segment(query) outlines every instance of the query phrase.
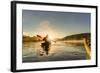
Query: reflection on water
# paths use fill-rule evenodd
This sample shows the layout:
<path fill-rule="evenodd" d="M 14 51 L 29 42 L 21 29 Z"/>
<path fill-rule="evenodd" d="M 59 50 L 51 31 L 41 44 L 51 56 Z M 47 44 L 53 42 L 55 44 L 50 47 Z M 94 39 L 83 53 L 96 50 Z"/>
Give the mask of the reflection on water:
<path fill-rule="evenodd" d="M 29 42 L 31 43 L 27 42 L 25 43 L 23 43 L 23 47 L 22 52 L 23 62 L 34 62 L 49 61 L 54 61 L 69 60 L 85 60 L 86 58 L 86 53 L 84 47 L 77 45 L 79 46 L 71 45 L 67 44 L 63 42 L 57 42 L 52 44 L 50 48 L 49 55 L 46 55 L 44 51 L 42 50 L 41 46 L 41 42 Z M 43 56 L 40 55 L 41 51 L 43 54 Z"/>

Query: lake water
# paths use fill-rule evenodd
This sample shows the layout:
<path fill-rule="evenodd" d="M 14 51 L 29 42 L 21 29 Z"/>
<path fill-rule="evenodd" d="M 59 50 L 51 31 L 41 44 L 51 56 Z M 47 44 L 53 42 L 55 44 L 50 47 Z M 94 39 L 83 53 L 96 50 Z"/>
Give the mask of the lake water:
<path fill-rule="evenodd" d="M 81 44 L 80 46 L 70 45 L 63 42 L 59 42 L 53 43 L 52 44 L 50 48 L 49 54 L 47 56 L 45 53 L 42 49 L 40 45 L 41 45 L 41 42 L 29 42 L 27 43 L 23 43 L 22 54 L 22 58 L 23 62 L 36 62 L 51 61 L 62 61 L 67 60 L 65 61 L 70 60 L 86 60 L 86 52 L 83 46 Z M 39 54 L 43 53 L 42 54 L 42 55 Z"/>

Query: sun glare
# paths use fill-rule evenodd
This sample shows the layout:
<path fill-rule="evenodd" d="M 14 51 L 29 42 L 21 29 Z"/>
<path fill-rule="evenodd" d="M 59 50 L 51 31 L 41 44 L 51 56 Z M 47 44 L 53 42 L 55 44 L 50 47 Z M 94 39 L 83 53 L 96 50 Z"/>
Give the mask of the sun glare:
<path fill-rule="evenodd" d="M 54 40 L 56 38 L 60 37 L 62 35 L 57 33 L 59 32 L 55 31 L 55 29 L 52 29 L 51 25 L 50 27 L 50 22 L 46 20 L 41 22 L 40 22 L 39 26 L 37 28 L 34 32 L 23 32 L 23 34 L 31 37 L 34 36 L 39 35 L 43 37 L 46 37 L 44 36 L 48 35 L 48 37 L 50 40 Z"/>

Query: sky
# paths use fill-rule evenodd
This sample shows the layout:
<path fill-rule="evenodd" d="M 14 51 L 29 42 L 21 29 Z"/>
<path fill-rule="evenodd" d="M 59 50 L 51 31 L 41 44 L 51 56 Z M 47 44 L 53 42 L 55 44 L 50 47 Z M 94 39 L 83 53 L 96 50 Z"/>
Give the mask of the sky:
<path fill-rule="evenodd" d="M 27 10 L 23 10 L 22 13 L 22 20 L 23 30 L 23 34 L 26 35 L 34 36 L 38 34 L 38 35 L 45 36 L 46 34 L 51 35 L 51 36 L 56 38 L 59 37 L 64 37 L 69 35 L 81 33 L 85 33 L 90 32 L 91 22 L 91 14 L 89 13 L 84 13 L 68 12 L 61 12 L 47 11 L 43 11 Z"/>

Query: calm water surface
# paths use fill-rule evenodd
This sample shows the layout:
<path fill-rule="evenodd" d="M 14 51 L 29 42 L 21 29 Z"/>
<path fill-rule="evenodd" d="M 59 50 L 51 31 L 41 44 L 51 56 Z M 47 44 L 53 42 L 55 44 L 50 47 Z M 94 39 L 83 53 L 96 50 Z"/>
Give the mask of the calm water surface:
<path fill-rule="evenodd" d="M 23 43 L 22 54 L 23 62 L 34 62 L 49 61 L 59 61 L 63 60 L 61 61 L 66 60 L 85 60 L 86 58 L 86 53 L 84 47 L 82 46 L 69 45 L 63 42 L 59 42 L 53 43 L 52 44 L 50 48 L 49 55 L 46 55 L 44 51 L 42 49 L 40 45 L 41 45 L 41 42 L 33 42 L 29 43 L 30 42 L 26 43 Z M 41 53 L 42 55 L 43 56 L 40 55 Z"/>

